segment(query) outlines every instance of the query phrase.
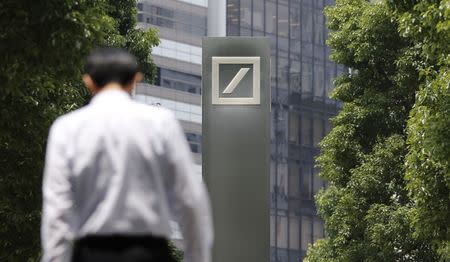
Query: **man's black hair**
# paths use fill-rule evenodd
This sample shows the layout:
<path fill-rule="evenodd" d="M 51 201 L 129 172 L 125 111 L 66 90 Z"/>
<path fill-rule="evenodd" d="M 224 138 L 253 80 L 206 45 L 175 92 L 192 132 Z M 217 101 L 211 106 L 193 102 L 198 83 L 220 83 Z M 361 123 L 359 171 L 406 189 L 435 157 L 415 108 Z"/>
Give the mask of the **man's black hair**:
<path fill-rule="evenodd" d="M 89 75 L 98 87 L 102 87 L 109 83 L 116 82 L 123 86 L 124 86 L 130 83 L 135 75 L 139 71 L 137 60 L 135 57 L 125 50 L 116 48 L 98 48 L 88 56 L 86 62 L 84 69 L 85 73 Z"/>

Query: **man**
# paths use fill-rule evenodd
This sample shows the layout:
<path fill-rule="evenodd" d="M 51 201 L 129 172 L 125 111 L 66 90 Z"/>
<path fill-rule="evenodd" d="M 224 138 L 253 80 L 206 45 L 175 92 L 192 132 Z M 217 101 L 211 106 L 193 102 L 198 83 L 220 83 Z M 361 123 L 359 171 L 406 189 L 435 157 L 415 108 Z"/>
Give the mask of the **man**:
<path fill-rule="evenodd" d="M 208 196 L 202 180 L 194 174 L 190 151 L 180 126 L 170 111 L 133 102 L 130 97 L 133 88 L 142 78 L 135 58 L 125 51 L 119 49 L 105 48 L 94 52 L 87 59 L 83 81 L 93 97 L 89 105 L 57 119 L 51 127 L 47 148 L 43 185 L 43 207 L 42 230 L 43 262 L 126 261 L 156 261 L 161 262 L 170 261 L 167 239 L 170 233 L 169 222 L 171 215 L 179 222 L 184 240 L 185 259 L 190 262 L 210 262 L 210 250 L 212 243 L 212 224 Z"/>

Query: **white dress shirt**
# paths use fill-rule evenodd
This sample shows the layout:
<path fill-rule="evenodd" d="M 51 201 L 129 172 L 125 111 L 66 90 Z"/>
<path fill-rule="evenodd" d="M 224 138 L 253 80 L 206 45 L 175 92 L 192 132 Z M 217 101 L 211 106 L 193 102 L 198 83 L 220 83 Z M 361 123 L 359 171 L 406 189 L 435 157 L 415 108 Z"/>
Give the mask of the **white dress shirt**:
<path fill-rule="evenodd" d="M 168 110 L 134 102 L 129 95 L 121 90 L 106 90 L 98 93 L 87 106 L 58 118 L 51 127 L 48 141 L 43 183 L 43 212 L 41 233 L 43 250 L 42 262 L 67 262 L 71 259 L 73 240 L 90 234 L 103 235 L 113 234 L 162 236 L 167 238 L 171 235 L 169 221 L 172 217 L 179 223 L 184 240 L 185 258 L 191 262 L 209 262 L 213 236 L 209 201 L 206 189 L 202 181 L 196 177 L 190 151 L 184 134 L 173 114 Z"/>

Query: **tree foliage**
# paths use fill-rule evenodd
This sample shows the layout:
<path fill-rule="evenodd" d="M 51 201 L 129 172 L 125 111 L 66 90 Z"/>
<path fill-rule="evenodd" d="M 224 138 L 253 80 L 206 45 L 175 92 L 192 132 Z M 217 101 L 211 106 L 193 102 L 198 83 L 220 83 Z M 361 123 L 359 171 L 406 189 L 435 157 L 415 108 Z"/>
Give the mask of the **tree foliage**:
<path fill-rule="evenodd" d="M 109 5 L 108 14 L 114 18 L 113 22 L 115 30 L 107 35 L 106 45 L 126 49 L 136 56 L 139 62 L 140 71 L 144 73 L 145 81 L 150 83 L 154 81 L 156 66 L 152 63 L 151 52 L 151 48 L 159 44 L 159 39 L 156 32 L 156 29 L 151 28 L 146 31 L 136 28 L 136 21 L 137 15 L 136 0 L 108 0 Z"/>
<path fill-rule="evenodd" d="M 327 238 L 316 242 L 308 250 L 306 261 L 433 261 L 448 259 L 442 250 L 448 250 L 449 198 L 449 121 L 448 82 L 443 78 L 448 68 L 444 66 L 442 52 L 449 48 L 447 35 L 449 31 L 439 32 L 445 23 L 439 23 L 439 13 L 442 7 L 435 3 L 441 1 L 392 1 L 337 0 L 336 5 L 326 10 L 330 32 L 328 43 L 333 51 L 331 59 L 350 68 L 352 72 L 335 80 L 335 89 L 331 96 L 344 102 L 342 110 L 332 121 L 334 127 L 321 143 L 321 153 L 317 160 L 321 170 L 320 174 L 330 186 L 316 196 L 318 211 L 325 222 Z M 442 1 L 448 6 L 450 1 Z"/>
<path fill-rule="evenodd" d="M 152 30 L 145 32 L 135 29 L 136 17 L 136 2 L 127 0 L 111 1 L 66 0 L 62 1 L 52 0 L 39 1 L 21 0 L 5 0 L 0 2 L 0 81 L 1 85 L 0 94 L 0 173 L 0 261 L 36 261 L 39 255 L 40 243 L 39 238 L 41 202 L 41 184 L 45 142 L 49 126 L 56 117 L 70 110 L 77 108 L 86 102 L 86 94 L 80 84 L 82 64 L 86 55 L 95 47 L 105 45 L 125 47 L 138 57 L 147 79 L 152 80 L 154 67 L 150 55 L 151 48 L 159 43 L 156 32 Z"/>
<path fill-rule="evenodd" d="M 416 100 L 408 122 L 408 140 L 409 150 L 406 163 L 406 176 L 410 196 L 414 204 L 412 210 L 412 222 L 417 236 L 430 239 L 441 260 L 450 261 L 450 136 L 450 77 L 449 73 L 450 65 L 450 1 L 424 1 L 412 2 L 407 5 L 398 5 L 391 3 L 393 7 L 397 12 L 397 18 L 400 24 L 400 31 L 403 37 L 410 39 L 414 45 L 420 47 L 420 65 L 419 69 L 423 79 L 420 88 L 416 95 Z"/>

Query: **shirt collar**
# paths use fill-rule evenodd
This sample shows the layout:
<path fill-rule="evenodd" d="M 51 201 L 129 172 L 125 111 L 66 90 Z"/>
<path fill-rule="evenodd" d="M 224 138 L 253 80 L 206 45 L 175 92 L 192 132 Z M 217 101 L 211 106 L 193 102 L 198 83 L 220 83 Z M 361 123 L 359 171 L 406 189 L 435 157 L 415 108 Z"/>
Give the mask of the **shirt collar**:
<path fill-rule="evenodd" d="M 129 94 L 126 91 L 118 89 L 111 89 L 109 90 L 105 90 L 101 91 L 98 93 L 91 99 L 90 104 L 95 104 L 105 102 L 130 100 L 131 98 Z"/>

